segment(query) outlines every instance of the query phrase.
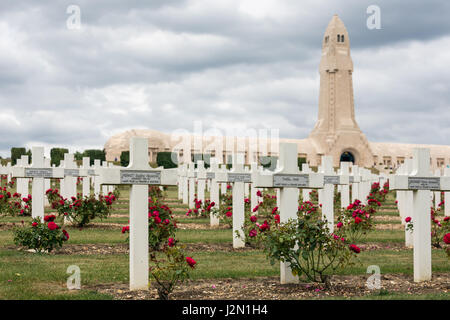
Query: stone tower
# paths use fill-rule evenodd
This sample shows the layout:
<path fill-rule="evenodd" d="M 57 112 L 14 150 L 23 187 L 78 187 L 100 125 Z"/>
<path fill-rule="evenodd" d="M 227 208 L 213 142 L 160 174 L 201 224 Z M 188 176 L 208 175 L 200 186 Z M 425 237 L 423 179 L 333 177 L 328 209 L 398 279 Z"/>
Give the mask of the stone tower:
<path fill-rule="evenodd" d="M 355 119 L 354 108 L 353 86 L 352 81 L 353 64 L 350 54 L 350 45 L 348 33 L 343 22 L 338 16 L 334 15 L 325 32 L 322 47 L 322 55 L 319 68 L 320 78 L 320 88 L 318 120 L 309 137 L 316 149 L 319 157 L 323 155 L 332 155 L 335 167 L 341 161 L 354 161 L 356 165 L 369 167 L 373 166 L 373 155 L 366 137 L 360 129 Z"/>

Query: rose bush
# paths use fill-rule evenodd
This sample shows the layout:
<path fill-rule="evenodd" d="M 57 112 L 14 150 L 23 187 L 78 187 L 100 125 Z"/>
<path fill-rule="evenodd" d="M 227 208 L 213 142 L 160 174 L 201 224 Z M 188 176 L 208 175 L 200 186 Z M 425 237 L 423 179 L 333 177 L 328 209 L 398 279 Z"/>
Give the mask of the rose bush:
<path fill-rule="evenodd" d="M 54 221 L 56 217 L 53 215 L 49 216 L 44 216 L 44 223 L 39 219 L 33 219 L 29 226 L 24 226 L 13 228 L 14 240 L 14 244 L 33 249 L 37 252 L 51 252 L 54 248 L 62 247 L 63 243 L 69 239 L 69 235 L 66 230 L 62 229 Z"/>
<path fill-rule="evenodd" d="M 320 282 L 329 285 L 329 276 L 335 273 L 336 269 L 343 268 L 352 263 L 352 258 L 361 251 L 355 244 L 349 243 L 343 238 L 334 234 L 330 234 L 326 220 L 322 220 L 320 210 L 303 210 L 299 211 L 297 220 L 290 219 L 288 222 L 279 224 L 265 233 L 264 248 L 272 264 L 276 261 L 288 262 L 294 275 L 305 276 L 307 280 L 314 282 Z"/>
<path fill-rule="evenodd" d="M 105 219 L 110 215 L 112 205 L 118 199 L 112 191 L 107 196 L 99 195 L 99 199 L 96 199 L 94 195 L 87 196 L 83 197 L 79 192 L 76 197 L 72 197 L 68 199 L 63 198 L 58 192 L 58 189 L 47 189 L 46 194 L 48 199 L 51 204 L 52 209 L 58 210 L 58 216 L 64 224 L 65 218 L 79 227 L 84 227 L 94 219 L 96 218 Z"/>
<path fill-rule="evenodd" d="M 355 243 L 359 242 L 370 231 L 374 229 L 373 219 L 372 218 L 375 211 L 372 206 L 366 206 L 361 203 L 362 202 L 357 199 L 352 203 L 345 209 L 341 210 L 337 218 L 336 230 L 336 234 L 349 240 L 350 242 Z"/>
<path fill-rule="evenodd" d="M 169 238 L 167 242 L 164 245 L 160 253 L 152 252 L 150 254 L 150 262 L 151 264 L 149 269 L 151 278 L 150 281 L 150 286 L 152 284 L 156 287 L 158 294 L 160 300 L 169 300 L 169 296 L 173 291 L 176 286 L 182 283 L 187 279 L 190 278 L 189 272 L 194 269 L 197 263 L 192 257 L 186 256 L 185 247 L 186 246 L 178 245 L 178 241 L 173 238 Z"/>
<path fill-rule="evenodd" d="M 174 237 L 177 227 L 177 222 L 174 217 L 171 210 L 167 205 L 156 202 L 151 198 L 149 198 L 148 218 L 149 224 L 149 245 L 150 249 L 156 251 L 161 250 L 162 245 L 167 242 L 169 238 Z M 122 233 L 127 233 L 130 231 L 128 226 L 122 227 Z M 129 238 L 126 239 L 129 241 Z"/>
<path fill-rule="evenodd" d="M 211 200 L 207 199 L 203 202 L 195 197 L 194 202 L 194 209 L 189 209 L 186 214 L 187 216 L 191 216 L 201 218 L 208 218 L 210 215 L 212 211 L 215 206 L 215 202 L 211 202 Z"/>

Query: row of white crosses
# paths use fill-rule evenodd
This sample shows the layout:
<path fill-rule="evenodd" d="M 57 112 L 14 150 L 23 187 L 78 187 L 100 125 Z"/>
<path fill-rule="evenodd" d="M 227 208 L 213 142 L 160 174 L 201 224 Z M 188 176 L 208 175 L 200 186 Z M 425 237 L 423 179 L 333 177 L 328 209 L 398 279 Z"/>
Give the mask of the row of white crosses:
<path fill-rule="evenodd" d="M 17 178 L 17 184 L 18 192 L 24 194 L 28 194 L 28 180 L 32 178 L 32 218 L 40 217 L 42 220 L 44 216 L 45 195 L 45 191 L 49 189 L 50 185 L 50 179 L 60 179 L 61 187 L 60 193 L 65 198 L 69 198 L 77 195 L 76 185 L 77 177 L 83 177 L 83 196 L 90 196 L 90 185 L 89 176 L 95 176 L 95 170 L 90 167 L 89 162 L 89 157 L 83 157 L 83 165 L 81 169 L 77 168 L 73 158 L 73 154 L 65 154 L 60 167 L 50 167 L 50 159 L 44 158 L 44 147 L 32 147 L 32 163 L 30 167 L 28 164 L 28 156 L 22 156 L 20 160 L 16 166 L 10 167 L 11 175 Z M 100 191 L 98 187 L 96 191 L 97 198 Z M 99 164 L 100 160 L 95 160 L 95 164 Z"/>
<path fill-rule="evenodd" d="M 395 190 L 399 190 L 412 191 L 412 199 L 405 199 L 407 208 L 411 208 L 411 215 L 414 226 L 413 237 L 414 282 L 431 281 L 432 272 L 431 249 L 431 230 L 430 207 L 430 192 L 435 191 L 450 191 L 450 177 L 446 176 L 442 177 L 436 177 L 431 174 L 430 167 L 430 153 L 429 149 L 419 148 L 421 149 L 414 149 L 412 165 L 412 170 L 404 174 L 390 175 L 390 189 Z"/>
<path fill-rule="evenodd" d="M 99 174 L 100 184 L 105 185 L 131 185 L 130 196 L 129 214 L 130 224 L 130 249 L 129 260 L 130 266 L 129 270 L 130 274 L 130 290 L 148 290 L 149 268 L 148 220 L 148 186 L 160 186 L 177 185 L 177 169 L 164 169 L 161 167 L 154 169 L 149 166 L 148 149 L 148 138 L 133 137 L 130 141 L 130 159 L 129 166 L 125 168 L 121 167 L 105 167 L 98 170 Z"/>
<path fill-rule="evenodd" d="M 245 216 L 244 189 L 244 184 L 252 182 L 251 174 L 244 169 L 244 154 L 236 153 L 232 159 L 232 168 L 228 171 L 216 173 L 216 180 L 219 182 L 232 183 L 232 208 L 233 242 L 233 248 L 240 248 L 245 246 L 243 230 Z"/>

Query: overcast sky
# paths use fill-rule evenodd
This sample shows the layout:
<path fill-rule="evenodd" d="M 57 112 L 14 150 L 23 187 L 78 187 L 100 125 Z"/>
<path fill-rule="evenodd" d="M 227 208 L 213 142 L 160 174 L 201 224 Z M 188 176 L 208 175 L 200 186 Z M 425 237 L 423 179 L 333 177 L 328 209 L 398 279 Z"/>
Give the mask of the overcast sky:
<path fill-rule="evenodd" d="M 338 1 L 298 0 L 155 0 L 132 1 L 110 0 L 82 1 L 0 1 L 0 155 L 9 156 L 11 147 L 45 145 L 47 155 L 51 146 L 68 147 L 71 151 L 102 147 L 112 135 L 130 129 L 154 129 L 169 133 L 181 128 L 192 131 L 194 120 L 202 120 L 204 128 L 215 127 L 223 130 L 236 127 L 278 129 L 282 138 L 306 138 L 316 122 L 318 108 L 319 76 L 318 70 L 323 34 L 333 14 L 337 13 L 345 24 L 349 33 L 354 70 L 354 90 L 356 119 L 369 141 L 438 144 L 450 144 L 450 0 L 375 1 L 353 0 Z M 378 5 L 381 10 L 381 29 L 370 29 L 366 26 L 368 5 Z M 69 29 L 66 23 L 75 21 L 67 10 L 71 4 L 80 7 L 80 29 Z"/>

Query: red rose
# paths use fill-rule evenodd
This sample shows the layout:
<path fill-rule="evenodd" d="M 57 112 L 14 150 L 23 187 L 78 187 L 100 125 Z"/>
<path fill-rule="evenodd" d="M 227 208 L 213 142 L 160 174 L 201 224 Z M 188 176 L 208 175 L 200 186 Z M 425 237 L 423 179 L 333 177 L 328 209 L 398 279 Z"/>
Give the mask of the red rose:
<path fill-rule="evenodd" d="M 257 221 L 257 217 L 255 216 L 251 216 L 250 219 L 250 221 L 254 223 L 255 222 Z"/>
<path fill-rule="evenodd" d="M 360 248 L 353 244 L 352 244 L 349 246 L 350 250 L 351 250 L 356 253 L 360 253 Z"/>
<path fill-rule="evenodd" d="M 48 228 L 51 230 L 54 230 L 58 228 L 57 224 L 52 221 L 51 220 L 48 224 Z"/>
<path fill-rule="evenodd" d="M 343 225 L 342 221 L 341 223 L 340 221 L 336 226 L 337 228 L 341 228 Z"/>
<path fill-rule="evenodd" d="M 362 219 L 358 217 L 355 217 L 355 223 L 358 224 L 363 221 L 362 220 Z"/>
<path fill-rule="evenodd" d="M 275 221 L 276 223 L 280 223 L 280 217 L 278 214 L 274 216 Z"/>
<path fill-rule="evenodd" d="M 196 262 L 196 261 L 190 257 L 186 257 L 186 261 L 192 269 L 193 267 L 194 269 Z"/>
<path fill-rule="evenodd" d="M 168 241 L 168 245 L 169 247 L 173 247 L 175 244 L 175 239 L 173 238 L 169 238 Z"/>
<path fill-rule="evenodd" d="M 262 197 L 262 194 L 260 190 L 258 190 L 256 194 L 258 197 Z"/>
<path fill-rule="evenodd" d="M 67 241 L 69 239 L 69 235 L 67 231 L 63 229 L 62 232 L 63 232 L 65 239 L 64 237 L 64 241 Z"/>
<path fill-rule="evenodd" d="M 155 216 L 154 218 L 154 222 L 157 224 L 161 223 L 161 218 L 159 216 Z"/>
<path fill-rule="evenodd" d="M 270 228 L 269 224 L 268 223 L 266 219 L 263 224 L 259 226 L 259 227 L 261 231 L 269 230 Z"/>
<path fill-rule="evenodd" d="M 33 222 L 32 225 L 34 227 L 35 227 L 39 224 L 37 222 Z"/>
<path fill-rule="evenodd" d="M 411 221 L 411 217 L 406 217 L 405 219 L 405 223 L 406 221 L 407 223 Z"/>
<path fill-rule="evenodd" d="M 251 237 L 255 237 L 257 235 L 257 231 L 255 229 L 251 229 L 253 230 L 250 230 L 249 235 Z"/>
<path fill-rule="evenodd" d="M 129 230 L 129 226 L 124 226 L 122 229 L 122 233 L 128 232 Z"/>
<path fill-rule="evenodd" d="M 450 220 L 450 216 L 447 216 L 443 219 L 445 222 Z"/>
<path fill-rule="evenodd" d="M 231 211 L 227 211 L 226 214 L 227 217 L 231 217 L 232 216 L 232 212 Z"/>
<path fill-rule="evenodd" d="M 443 240 L 446 244 L 450 244 L 450 233 L 448 233 L 444 235 Z"/>

